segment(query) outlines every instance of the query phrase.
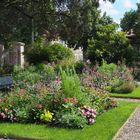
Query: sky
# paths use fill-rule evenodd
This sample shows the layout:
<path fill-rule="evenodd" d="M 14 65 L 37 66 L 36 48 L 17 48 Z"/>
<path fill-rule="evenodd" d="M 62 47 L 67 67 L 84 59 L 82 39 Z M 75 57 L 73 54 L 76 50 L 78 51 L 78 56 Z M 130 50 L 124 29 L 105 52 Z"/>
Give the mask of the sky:
<path fill-rule="evenodd" d="M 126 11 L 130 11 L 132 8 L 133 10 L 137 9 L 136 3 L 140 3 L 140 0 L 115 0 L 115 3 L 113 4 L 109 2 L 105 2 L 102 0 L 100 0 L 100 8 L 103 14 L 104 12 L 108 13 L 106 14 L 113 18 L 115 22 L 120 23 L 120 19 L 124 17 L 123 16 Z"/>

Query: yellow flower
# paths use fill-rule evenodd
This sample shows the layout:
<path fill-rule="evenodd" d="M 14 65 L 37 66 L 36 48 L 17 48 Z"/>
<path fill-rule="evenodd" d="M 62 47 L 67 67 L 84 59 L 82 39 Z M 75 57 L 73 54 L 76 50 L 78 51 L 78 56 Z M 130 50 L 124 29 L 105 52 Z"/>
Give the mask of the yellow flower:
<path fill-rule="evenodd" d="M 54 113 L 49 112 L 51 111 L 46 111 L 46 109 L 45 109 L 43 114 L 41 114 L 40 119 L 44 121 L 51 122 L 53 118 Z"/>

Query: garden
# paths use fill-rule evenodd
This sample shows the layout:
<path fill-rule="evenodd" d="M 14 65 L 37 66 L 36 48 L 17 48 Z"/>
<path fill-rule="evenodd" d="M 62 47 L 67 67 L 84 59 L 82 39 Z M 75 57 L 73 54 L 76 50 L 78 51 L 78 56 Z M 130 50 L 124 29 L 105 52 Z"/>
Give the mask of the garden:
<path fill-rule="evenodd" d="M 106 128 L 98 128 L 100 123 L 104 123 L 105 126 L 108 125 L 108 118 L 114 118 L 116 113 L 120 113 L 123 118 L 112 120 L 112 122 L 116 121 L 116 126 L 111 126 L 114 128 L 110 134 L 106 130 L 104 138 L 113 137 L 118 128 L 119 128 L 138 104 L 139 103 L 130 103 L 129 108 L 126 103 L 116 101 L 110 97 L 110 93 L 114 94 L 115 93 L 132 94 L 132 92 L 139 87 L 133 77 L 131 69 L 127 68 L 124 63 L 113 64 L 113 63 L 107 64 L 104 60 L 101 65 L 93 65 L 87 62 L 75 61 L 73 52 L 68 48 L 66 48 L 62 45 L 57 43 L 48 45 L 48 47 L 43 47 L 41 43 L 36 42 L 33 48 L 27 54 L 28 62 L 33 64 L 26 64 L 24 68 L 22 68 L 18 65 L 14 66 L 12 70 L 3 69 L 3 72 L 12 74 L 13 84 L 5 87 L 1 92 L 0 105 L 0 121 L 3 129 L 0 132 L 1 137 L 18 138 L 37 138 L 45 139 L 49 137 L 56 140 L 58 136 L 63 138 L 63 132 L 68 135 L 73 134 L 73 140 L 82 130 L 84 133 L 81 139 L 87 138 L 90 139 L 85 133 L 92 130 L 101 131 L 97 130 Z M 10 129 L 12 127 L 18 131 L 23 127 L 32 134 L 26 134 L 26 130 L 21 131 L 21 134 L 11 132 Z M 46 53 L 48 58 L 44 58 L 49 62 L 40 63 L 36 63 L 36 57 L 39 61 L 39 57 L 44 59 L 43 54 Z M 39 45 L 38 48 L 39 53 L 33 53 L 36 48 L 36 44 Z M 103 136 L 99 137 L 96 135 L 97 139 L 102 139 Z M 52 137 L 55 132 L 58 134 L 56 136 Z M 43 134 L 47 131 L 47 135 Z M 35 134 L 37 130 L 39 133 Z M 123 115 L 124 108 L 125 110 Z"/>
<path fill-rule="evenodd" d="M 139 38 L 139 34 L 138 30 L 140 29 L 139 15 L 140 4 L 137 4 L 137 11 L 126 12 L 120 24 L 122 31 L 117 23 L 110 17 L 106 13 L 102 14 L 100 8 L 100 1 L 87 1 L 89 0 L 77 1 L 72 0 L 64 1 L 40 1 L 36 0 L 26 1 L 14 0 L 12 1 L 6 0 L 0 3 L 0 24 L 3 30 L 0 29 L 0 119 L 0 138 L 8 139 L 43 140 L 110 140 L 114 138 L 131 115 L 134 114 L 139 105 L 140 99 L 140 90 L 139 81 L 140 77 L 139 68 Z M 16 49 L 12 45 L 16 41 L 25 42 L 20 44 L 25 44 L 24 53 L 16 52 Z M 77 59 L 74 51 L 81 48 L 82 58 Z M 12 61 L 15 56 L 11 57 L 14 53 L 19 57 L 20 55 L 20 60 Z M 130 29 L 134 29 L 135 34 L 129 38 Z M 127 24 L 131 17 L 135 17 L 134 23 Z M 106 0 L 113 4 L 116 0 Z M 20 48 L 23 52 L 23 46 L 18 46 L 18 52 Z M 21 64 L 23 57 L 25 62 Z"/>

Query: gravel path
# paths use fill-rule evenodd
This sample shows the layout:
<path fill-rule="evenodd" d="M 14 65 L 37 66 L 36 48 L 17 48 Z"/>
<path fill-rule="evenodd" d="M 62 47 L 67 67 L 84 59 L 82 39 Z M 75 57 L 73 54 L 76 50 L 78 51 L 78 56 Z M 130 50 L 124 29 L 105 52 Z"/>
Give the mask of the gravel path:
<path fill-rule="evenodd" d="M 113 139 L 114 140 L 140 140 L 140 105 L 139 108 L 138 106 L 134 112 L 126 122 L 120 129 L 117 133 Z"/>
<path fill-rule="evenodd" d="M 110 97 L 113 99 L 122 101 L 135 102 L 140 102 L 140 99 L 136 99 L 128 98 L 122 98 Z"/>

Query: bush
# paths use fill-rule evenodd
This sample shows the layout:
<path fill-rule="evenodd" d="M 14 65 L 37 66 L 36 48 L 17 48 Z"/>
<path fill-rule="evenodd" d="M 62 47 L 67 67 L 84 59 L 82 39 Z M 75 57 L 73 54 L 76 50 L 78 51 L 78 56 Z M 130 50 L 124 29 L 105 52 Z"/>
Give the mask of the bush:
<path fill-rule="evenodd" d="M 106 62 L 102 62 L 104 63 L 98 68 L 98 72 L 108 76 L 111 77 L 115 71 L 117 67 L 117 65 L 112 63 L 108 64 Z"/>
<path fill-rule="evenodd" d="M 46 51 L 46 47 L 47 49 L 48 45 L 45 40 L 46 39 L 40 38 L 38 38 L 34 44 L 33 43 L 32 47 L 29 48 L 25 53 L 26 57 L 28 62 L 32 64 L 32 63 L 35 64 L 41 63 L 41 62 L 49 60 L 48 59 L 48 53 Z"/>
<path fill-rule="evenodd" d="M 117 93 L 131 93 L 135 88 L 135 84 L 131 82 L 127 82 L 125 83 L 124 83 L 118 87 L 117 87 L 112 90 L 112 92 Z"/>
<path fill-rule="evenodd" d="M 57 43 L 50 45 L 46 48 L 46 50 L 48 57 L 48 61 L 51 62 L 59 62 L 61 60 L 67 59 L 73 57 L 73 53 L 70 49 L 65 47 L 61 44 Z"/>
<path fill-rule="evenodd" d="M 27 61 L 29 61 L 29 63 L 38 64 L 38 63 L 47 62 L 58 62 L 62 60 L 70 58 L 74 56 L 72 50 L 68 48 L 67 48 L 61 44 L 59 43 L 52 44 L 50 43 L 46 43 L 46 41 L 42 38 L 39 39 L 34 43 L 30 49 L 29 48 L 25 54 L 27 58 Z"/>

